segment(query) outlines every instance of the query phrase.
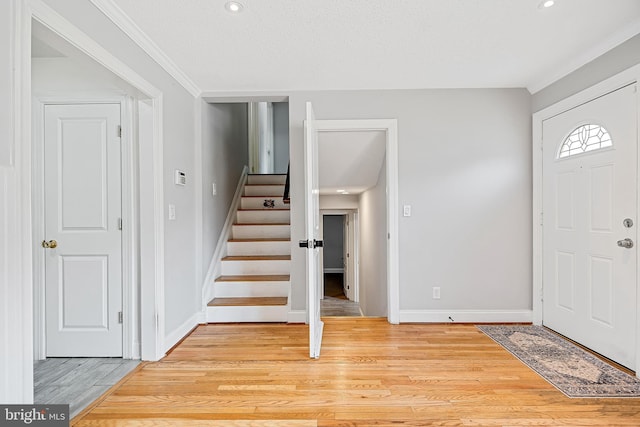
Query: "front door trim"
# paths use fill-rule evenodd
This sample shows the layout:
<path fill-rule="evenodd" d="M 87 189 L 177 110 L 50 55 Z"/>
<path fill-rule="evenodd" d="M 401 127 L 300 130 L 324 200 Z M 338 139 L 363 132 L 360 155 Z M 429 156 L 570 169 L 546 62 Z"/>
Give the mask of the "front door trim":
<path fill-rule="evenodd" d="M 533 240 L 533 292 L 532 296 L 533 312 L 533 323 L 540 326 L 543 321 L 543 225 L 544 221 L 543 204 L 543 157 L 542 153 L 543 145 L 543 136 L 542 131 L 543 121 L 623 87 L 640 81 L 640 64 L 626 70 L 599 83 L 533 114 L 532 144 L 533 190 L 532 210 L 533 216 L 532 230 Z M 636 366 L 640 366 L 640 335 L 636 340 Z M 637 107 L 638 123 L 640 123 L 640 98 L 636 89 Z M 640 315 L 636 315 L 636 334 L 640 334 Z M 640 308 L 640 292 L 637 292 L 636 308 Z M 640 187 L 638 193 L 638 212 L 640 212 Z M 640 184 L 640 179 L 636 176 L 636 182 Z M 640 251 L 638 251 L 638 262 L 640 262 Z M 638 161 L 640 165 L 640 149 Z M 640 145 L 640 141 L 636 142 Z"/>

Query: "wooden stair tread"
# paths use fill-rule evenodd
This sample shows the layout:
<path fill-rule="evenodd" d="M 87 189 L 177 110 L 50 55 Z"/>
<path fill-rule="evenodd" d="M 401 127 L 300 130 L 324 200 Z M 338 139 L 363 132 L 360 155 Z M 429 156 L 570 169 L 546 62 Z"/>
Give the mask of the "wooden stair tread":
<path fill-rule="evenodd" d="M 226 306 L 280 306 L 287 305 L 287 297 L 240 297 L 236 298 L 215 298 L 208 303 L 208 306 L 219 306 L 217 307 Z"/>
<path fill-rule="evenodd" d="M 257 212 L 274 211 L 278 211 L 282 212 L 289 211 L 291 210 L 287 208 L 266 208 L 268 209 L 263 208 L 257 209 L 240 208 L 236 211 L 241 212 Z"/>
<path fill-rule="evenodd" d="M 276 282 L 281 281 L 290 281 L 290 275 L 229 275 L 227 276 L 220 276 L 214 281 L 219 282 L 268 282 L 272 281 Z"/>
<path fill-rule="evenodd" d="M 240 256 L 227 256 L 221 259 L 223 261 L 268 261 L 291 260 L 291 255 L 242 255 Z"/>
<path fill-rule="evenodd" d="M 228 242 L 241 243 L 262 242 L 289 242 L 292 240 L 289 238 L 243 238 L 245 239 L 239 238 L 233 238 L 228 240 Z"/>
<path fill-rule="evenodd" d="M 291 224 L 289 223 L 235 223 L 234 226 L 288 226 Z"/>
<path fill-rule="evenodd" d="M 274 198 L 278 199 L 279 198 L 283 198 L 283 195 L 281 194 L 277 194 L 279 195 L 243 195 L 240 197 L 245 198 L 259 198 L 263 199 Z"/>

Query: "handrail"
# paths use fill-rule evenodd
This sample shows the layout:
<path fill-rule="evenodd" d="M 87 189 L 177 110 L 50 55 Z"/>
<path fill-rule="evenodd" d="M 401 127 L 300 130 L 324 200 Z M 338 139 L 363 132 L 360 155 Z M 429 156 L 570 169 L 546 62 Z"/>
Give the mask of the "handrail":
<path fill-rule="evenodd" d="M 284 191 L 283 198 L 283 202 L 286 204 L 290 203 L 290 197 L 289 193 L 290 187 L 290 164 L 288 164 Z"/>

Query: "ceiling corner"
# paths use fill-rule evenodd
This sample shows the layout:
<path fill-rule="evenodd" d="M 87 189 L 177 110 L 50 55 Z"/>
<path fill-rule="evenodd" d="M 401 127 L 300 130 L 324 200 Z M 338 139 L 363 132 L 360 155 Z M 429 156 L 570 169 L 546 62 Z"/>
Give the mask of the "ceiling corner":
<path fill-rule="evenodd" d="M 135 43 L 142 49 L 159 65 L 193 96 L 197 98 L 201 95 L 202 91 L 153 41 L 140 29 L 122 9 L 111 0 L 88 0 L 130 38 Z"/>
<path fill-rule="evenodd" d="M 609 37 L 604 39 L 592 48 L 585 52 L 572 58 L 568 58 L 565 66 L 560 67 L 556 67 L 555 71 L 547 73 L 541 76 L 526 87 L 531 94 L 535 94 L 592 61 L 637 35 L 640 34 L 640 17 L 615 32 Z"/>

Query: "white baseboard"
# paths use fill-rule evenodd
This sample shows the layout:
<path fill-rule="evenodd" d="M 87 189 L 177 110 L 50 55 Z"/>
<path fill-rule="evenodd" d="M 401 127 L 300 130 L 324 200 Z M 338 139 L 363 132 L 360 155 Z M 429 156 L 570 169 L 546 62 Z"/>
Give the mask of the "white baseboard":
<path fill-rule="evenodd" d="M 325 273 L 344 273 L 344 268 L 324 268 L 323 271 Z"/>
<path fill-rule="evenodd" d="M 173 331 L 166 335 L 164 341 L 165 348 L 164 349 L 164 353 L 168 352 L 172 348 L 179 342 L 195 327 L 199 324 L 201 314 L 202 313 L 198 312 L 194 314 L 181 325 Z"/>
<path fill-rule="evenodd" d="M 533 316 L 532 310 L 400 310 L 400 323 L 528 323 L 532 322 Z"/>
<path fill-rule="evenodd" d="M 288 323 L 306 323 L 306 311 L 304 310 L 292 310 L 288 312 L 288 317 L 287 319 Z"/>

